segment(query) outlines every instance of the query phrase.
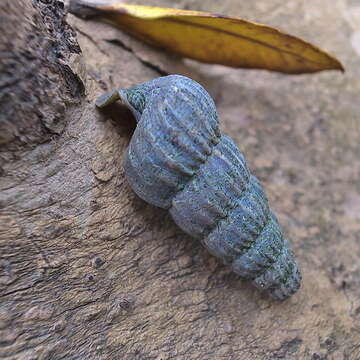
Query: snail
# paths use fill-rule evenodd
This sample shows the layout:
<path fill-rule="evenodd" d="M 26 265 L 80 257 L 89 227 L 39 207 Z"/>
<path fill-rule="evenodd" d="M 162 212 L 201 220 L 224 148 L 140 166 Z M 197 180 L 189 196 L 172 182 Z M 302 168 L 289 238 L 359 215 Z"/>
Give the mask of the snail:
<path fill-rule="evenodd" d="M 137 120 L 137 125 L 129 145 L 124 164 L 126 178 L 136 194 L 148 203 L 168 210 L 176 224 L 189 235 L 198 239 L 211 254 L 219 258 L 237 274 L 251 281 L 258 288 L 266 291 L 276 300 L 284 300 L 299 290 L 301 279 L 300 270 L 276 217 L 270 208 L 263 188 L 257 178 L 251 174 L 243 155 L 232 140 L 220 132 L 216 108 L 213 100 L 201 85 L 189 78 L 178 75 L 170 75 L 153 80 L 128 89 L 119 89 L 102 95 L 95 101 L 99 109 L 119 100 L 131 110 Z"/>

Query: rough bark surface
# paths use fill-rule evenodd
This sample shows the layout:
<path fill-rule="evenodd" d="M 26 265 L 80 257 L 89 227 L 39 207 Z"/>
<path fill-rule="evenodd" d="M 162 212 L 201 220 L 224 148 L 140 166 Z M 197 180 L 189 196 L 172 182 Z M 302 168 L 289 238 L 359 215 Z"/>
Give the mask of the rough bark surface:
<path fill-rule="evenodd" d="M 335 0 L 330 7 L 327 0 L 285 2 L 274 0 L 262 0 L 254 2 L 222 1 L 153 1 L 152 4 L 229 13 L 281 27 L 335 52 L 345 63 L 347 74 L 330 73 L 293 77 L 258 71 L 235 70 L 183 61 L 145 46 L 108 25 L 65 16 L 62 1 L 6 0 L 0 4 L 0 49 L 1 59 L 0 100 L 0 359 L 312 359 L 360 359 L 360 135 L 358 94 L 360 90 L 360 8 L 356 1 Z M 134 125 L 130 114 L 116 106 L 103 114 L 95 110 L 93 102 L 98 94 L 115 87 L 124 87 L 173 72 L 190 76 L 202 83 L 214 97 L 219 109 L 222 129 L 234 138 L 246 155 L 253 172 L 260 178 L 300 261 L 304 277 L 302 289 L 289 300 L 279 304 L 262 294 L 232 273 L 174 225 L 166 212 L 148 205 L 134 195 L 124 178 L 122 162 Z"/>

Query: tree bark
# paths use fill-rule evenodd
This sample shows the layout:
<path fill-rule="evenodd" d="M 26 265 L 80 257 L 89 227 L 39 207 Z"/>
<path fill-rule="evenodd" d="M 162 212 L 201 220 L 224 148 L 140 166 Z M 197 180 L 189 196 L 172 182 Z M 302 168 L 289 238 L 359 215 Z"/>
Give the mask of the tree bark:
<path fill-rule="evenodd" d="M 317 94 L 330 82 L 342 87 L 349 103 L 355 101 L 360 85 L 355 79 L 350 91 L 334 74 L 315 80 L 300 78 L 284 79 L 277 75 L 190 64 L 150 48 L 107 25 L 65 16 L 64 3 L 58 0 L 6 0 L 0 6 L 0 39 L 1 53 L 0 107 L 0 359 L 336 359 L 360 359 L 360 264 L 358 212 L 360 189 L 355 181 L 360 167 L 354 160 L 360 156 L 357 127 L 342 143 L 331 131 L 335 128 L 341 135 L 359 109 L 347 114 L 335 108 L 327 96 Z M 245 152 L 255 173 L 262 180 L 302 266 L 304 277 L 302 289 L 288 301 L 277 303 L 255 289 L 208 254 L 199 243 L 185 235 L 173 223 L 165 211 L 152 207 L 136 197 L 125 180 L 122 163 L 135 123 L 127 111 L 116 105 L 102 114 L 93 107 L 96 96 L 115 87 L 125 87 L 173 72 L 189 75 L 204 84 L 218 104 L 224 130 L 230 133 Z M 330 119 L 342 117 L 345 124 L 339 125 Z M 177 5 L 185 7 L 191 1 L 178 1 Z M 354 164 L 349 168 L 343 162 L 344 158 Z M 326 145 L 335 150 L 331 156 Z M 321 114 L 314 101 L 322 106 Z"/>

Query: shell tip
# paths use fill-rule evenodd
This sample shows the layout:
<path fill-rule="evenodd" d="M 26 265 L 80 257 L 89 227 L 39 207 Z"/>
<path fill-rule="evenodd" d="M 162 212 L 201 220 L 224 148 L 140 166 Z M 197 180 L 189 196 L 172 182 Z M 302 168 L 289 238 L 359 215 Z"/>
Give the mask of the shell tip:
<path fill-rule="evenodd" d="M 119 99 L 121 99 L 117 90 L 114 90 L 114 91 L 106 93 L 101 95 L 96 99 L 95 104 L 98 108 L 103 108 L 113 103 Z"/>

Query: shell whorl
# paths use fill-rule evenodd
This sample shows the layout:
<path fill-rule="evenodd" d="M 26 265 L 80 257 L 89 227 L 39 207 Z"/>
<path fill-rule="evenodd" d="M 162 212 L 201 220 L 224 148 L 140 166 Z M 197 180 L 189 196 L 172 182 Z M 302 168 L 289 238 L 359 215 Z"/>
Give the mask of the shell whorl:
<path fill-rule="evenodd" d="M 290 296 L 299 289 L 301 278 L 300 271 L 276 218 L 269 206 L 263 189 L 256 177 L 250 173 L 244 157 L 232 140 L 220 132 L 215 104 L 203 87 L 191 79 L 177 75 L 165 76 L 129 89 L 121 89 L 109 95 L 119 98 L 131 109 L 138 121 L 138 125 L 131 140 L 125 161 L 125 173 L 132 188 L 142 199 L 156 206 L 168 209 L 173 219 L 185 232 L 200 240 L 210 253 L 218 257 L 236 273 L 252 281 L 255 286 L 268 291 L 272 297 L 282 300 Z"/>

